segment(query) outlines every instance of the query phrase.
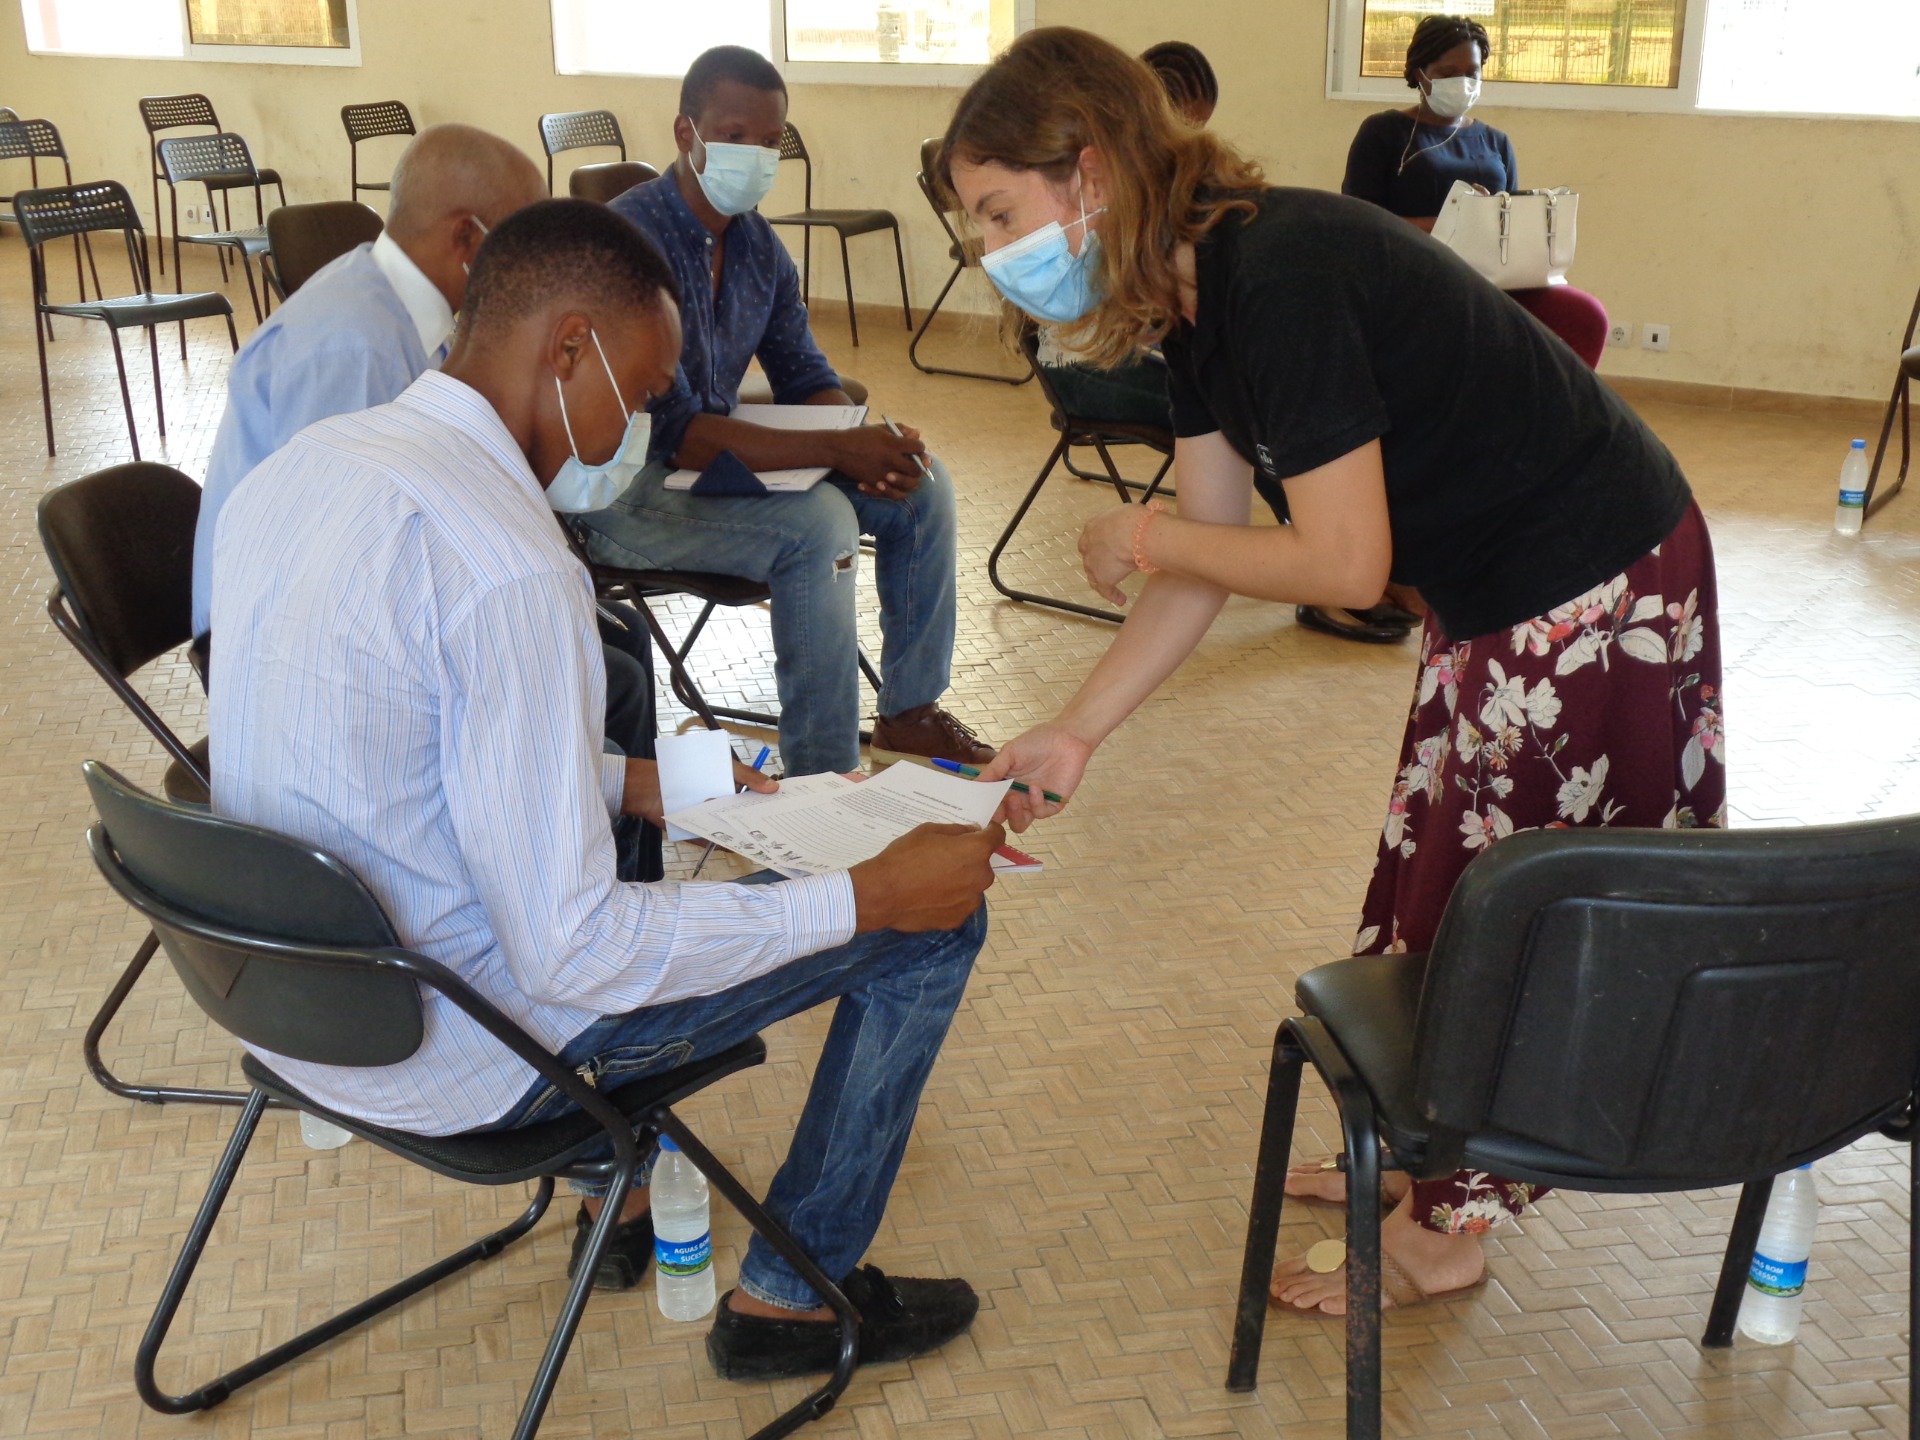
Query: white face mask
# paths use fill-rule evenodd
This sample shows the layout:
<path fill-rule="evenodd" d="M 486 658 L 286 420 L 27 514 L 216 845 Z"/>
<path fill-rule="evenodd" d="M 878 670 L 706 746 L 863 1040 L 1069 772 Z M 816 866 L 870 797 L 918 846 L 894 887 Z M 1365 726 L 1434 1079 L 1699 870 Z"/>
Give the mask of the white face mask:
<path fill-rule="evenodd" d="M 488 227 L 476 215 L 470 217 L 479 229 L 484 239 L 490 232 Z M 470 265 L 466 262 L 462 262 L 463 273 L 470 275 Z"/>
<path fill-rule="evenodd" d="M 1457 119 L 1466 115 L 1479 99 L 1481 83 L 1478 77 L 1458 76 L 1427 80 L 1426 104 L 1429 110 L 1442 118 Z"/>
<path fill-rule="evenodd" d="M 696 179 L 709 202 L 721 215 L 734 216 L 753 210 L 770 191 L 775 181 L 780 158 L 779 149 L 751 145 L 705 141 L 694 127 L 693 134 L 705 151 L 704 167 L 696 172 Z"/>
<path fill-rule="evenodd" d="M 563 513 L 578 513 L 604 509 L 623 494 L 646 461 L 650 438 L 650 416 L 644 407 L 629 412 L 596 333 L 592 332 L 595 345 L 628 425 L 612 457 L 596 465 L 588 465 L 580 459 L 571 429 L 559 376 L 554 376 L 563 422 L 573 454 L 564 462 L 547 489 L 546 496 L 551 509 Z"/>

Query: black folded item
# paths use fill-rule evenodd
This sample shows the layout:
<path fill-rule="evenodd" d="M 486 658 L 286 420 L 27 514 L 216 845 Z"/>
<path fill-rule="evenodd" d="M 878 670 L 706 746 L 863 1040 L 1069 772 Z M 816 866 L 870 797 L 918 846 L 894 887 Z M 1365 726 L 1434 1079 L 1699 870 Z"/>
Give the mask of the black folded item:
<path fill-rule="evenodd" d="M 756 474 L 731 452 L 723 451 L 703 471 L 689 488 L 689 494 L 723 497 L 736 496 L 763 496 L 772 493 Z"/>

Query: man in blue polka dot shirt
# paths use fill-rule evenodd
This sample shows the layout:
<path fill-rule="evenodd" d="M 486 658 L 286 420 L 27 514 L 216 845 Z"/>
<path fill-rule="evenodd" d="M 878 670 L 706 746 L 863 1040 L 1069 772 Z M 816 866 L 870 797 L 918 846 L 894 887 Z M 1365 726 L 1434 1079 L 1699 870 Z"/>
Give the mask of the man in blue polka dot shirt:
<path fill-rule="evenodd" d="M 685 78 L 674 128 L 679 157 L 666 174 L 616 197 L 611 206 L 656 245 L 675 272 L 683 298 L 684 344 L 675 383 L 650 401 L 651 435 L 646 466 L 612 505 L 569 517 L 592 559 L 625 568 L 691 570 L 747 577 L 770 586 L 782 760 L 787 774 L 853 770 L 859 767 L 859 674 L 854 582 L 861 534 L 873 536 L 883 636 L 883 684 L 872 748 L 876 759 L 939 757 L 981 766 L 995 753 L 939 704 L 949 684 L 955 628 L 955 506 L 951 478 L 912 430 L 782 431 L 730 418 L 747 365 L 757 357 L 780 404 L 850 404 L 811 333 L 794 262 L 756 206 L 771 186 L 789 102 L 783 78 L 763 56 L 726 45 L 700 55 Z M 831 476 L 805 493 L 717 495 L 665 489 L 674 468 L 709 471 L 715 473 L 827 466 Z"/>

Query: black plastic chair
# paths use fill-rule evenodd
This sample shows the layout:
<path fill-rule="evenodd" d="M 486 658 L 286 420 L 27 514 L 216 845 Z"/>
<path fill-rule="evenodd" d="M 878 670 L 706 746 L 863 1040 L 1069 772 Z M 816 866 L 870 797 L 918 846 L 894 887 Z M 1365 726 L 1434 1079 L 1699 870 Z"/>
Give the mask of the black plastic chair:
<path fill-rule="evenodd" d="M 1902 350 L 1892 391 L 1885 414 L 1865 491 L 1863 520 L 1869 518 L 1897 495 L 1905 485 L 1911 462 L 1911 386 L 1920 376 L 1920 344 L 1916 344 L 1916 333 L 1920 326 L 1920 294 L 1917 294 L 1901 342 Z M 1901 432 L 1901 460 L 1899 470 L 1890 488 L 1880 492 L 1878 484 L 1897 411 Z"/>
<path fill-rule="evenodd" d="M 124 187 L 112 180 L 74 186 L 24 191 L 15 196 L 14 212 L 30 251 L 30 268 L 36 317 L 62 316 L 101 321 L 109 328 L 134 458 L 141 457 L 119 335 L 123 328 L 140 327 L 148 331 L 159 434 L 165 436 L 164 408 L 157 359 L 157 326 L 180 322 L 182 360 L 186 360 L 185 320 L 218 316 L 225 319 L 234 351 L 239 347 L 230 302 L 217 291 L 159 296 L 152 291 L 142 224 Z M 68 304 L 49 301 L 43 247 L 51 240 L 116 230 L 122 234 L 138 294 Z M 56 454 L 45 333 L 49 325 L 35 324 L 49 456 Z"/>
<path fill-rule="evenodd" d="M 1568 829 L 1517 833 L 1470 864 L 1452 896 L 1429 955 L 1363 956 L 1314 968 L 1297 983 L 1301 1015 L 1283 1022 L 1275 1039 L 1227 1387 L 1254 1389 L 1303 1062 L 1310 1061 L 1332 1089 L 1343 1124 L 1348 1192 L 1347 1436 L 1362 1440 L 1380 1436 L 1380 1174 L 1384 1141 L 1394 1166 L 1421 1180 L 1470 1169 L 1573 1190 L 1651 1194 L 1743 1184 L 1703 1344 L 1728 1346 L 1774 1176 L 1879 1131 L 1917 1146 L 1913 1111 L 1920 1043 L 1920 816 L 1824 827 L 1757 831 Z M 1920 1411 L 1913 1412 L 1907 1434 L 1920 1438 Z"/>
<path fill-rule="evenodd" d="M 331 201 L 280 207 L 269 214 L 266 226 L 274 278 L 284 299 L 297 291 L 310 277 L 333 260 L 364 243 L 372 242 L 383 232 L 383 219 L 369 206 L 359 201 Z"/>
<path fill-rule="evenodd" d="M 341 117 L 350 145 L 350 200 L 357 200 L 360 191 L 389 191 L 392 182 L 361 182 L 358 178 L 358 145 L 364 141 L 391 136 L 413 136 L 418 133 L 408 107 L 400 100 L 346 105 L 341 108 Z"/>
<path fill-rule="evenodd" d="M 24 160 L 29 164 L 30 188 L 40 188 L 39 159 L 57 160 L 62 164 L 64 185 L 73 185 L 71 165 L 57 127 L 45 119 L 22 120 L 10 109 L 0 116 L 0 162 Z M 88 236 L 74 236 L 74 250 L 78 296 L 83 302 L 87 297 L 86 279 L 82 269 L 82 251 L 84 246 L 87 265 L 93 269 L 94 294 L 104 297 Z M 8 197 L 0 196 L 0 225 L 19 225 Z"/>
<path fill-rule="evenodd" d="M 56 583 L 45 604 L 50 620 L 164 750 L 170 759 L 163 784 L 168 798 L 181 805 L 205 807 L 210 800 L 208 746 L 204 738 L 190 746 L 165 722 L 131 683 L 133 674 L 190 641 L 192 561 L 202 488 L 179 470 L 149 462 L 135 462 L 97 472 L 46 493 L 38 504 L 38 531 Z M 121 1079 L 102 1062 L 100 1047 L 103 1035 L 152 957 L 157 941 L 150 934 L 132 957 L 88 1028 L 83 1047 L 89 1070 L 104 1088 L 125 1098 L 150 1102 L 243 1103 L 243 1092 L 134 1083 Z"/>
<path fill-rule="evenodd" d="M 610 110 L 584 111 L 549 113 L 540 117 L 539 128 L 542 145 L 546 156 L 547 181 L 550 193 L 553 189 L 553 157 L 560 153 L 577 149 L 611 147 L 618 149 L 621 161 L 628 158 L 619 121 Z"/>
<path fill-rule="evenodd" d="M 803 232 L 802 303 L 810 303 L 810 263 L 811 235 L 815 228 L 831 229 L 839 236 L 852 345 L 859 346 L 856 309 L 847 247 L 849 238 L 890 230 L 893 236 L 905 327 L 911 332 L 913 325 L 904 270 L 904 259 L 897 216 L 885 209 L 815 209 L 812 198 L 812 172 L 810 155 L 797 128 L 789 122 L 783 128 L 780 147 L 780 161 L 798 160 L 804 166 L 804 210 L 768 218 L 770 224 L 802 227 Z"/>
<path fill-rule="evenodd" d="M 1133 502 L 1137 490 L 1142 504 L 1158 495 L 1173 461 L 1174 437 L 1171 429 L 1083 419 L 1070 415 L 1038 360 L 1038 329 L 1029 323 L 1021 337 L 1021 349 L 1050 406 L 1050 422 L 1058 436 L 1052 451 L 990 552 L 988 566 L 990 580 L 996 590 L 1011 599 L 1119 623 L 1127 618 L 1123 612 L 1011 587 L 1000 577 L 999 560 L 1050 476 L 1063 461 L 1076 474 L 1068 457 L 1072 447 L 1092 447 L 1105 468 L 1105 477 L 1082 476 L 1109 482 L 1122 502 Z M 1162 457 L 1152 479 L 1144 484 L 1122 477 L 1109 448 L 1121 444 L 1139 444 Z"/>
<path fill-rule="evenodd" d="M 262 299 L 256 288 L 252 268 L 253 259 L 267 254 L 268 246 L 262 188 L 244 138 L 225 132 L 211 135 L 169 138 L 158 142 L 157 153 L 168 182 L 176 290 L 184 286 L 180 257 L 182 244 L 213 247 L 219 259 L 222 283 L 227 280 L 226 253 L 232 250 L 243 267 L 256 324 L 263 318 Z M 249 185 L 254 191 L 257 221 L 252 228 L 231 229 L 230 207 L 226 212 L 228 228 L 207 233 L 183 234 L 178 223 L 178 187 L 195 182 L 206 187 L 209 217 L 215 192 L 221 193 L 225 205 L 232 189 Z"/>
<path fill-rule="evenodd" d="M 160 243 L 159 272 L 165 274 L 165 236 L 160 217 L 159 188 L 167 179 L 158 155 L 158 136 L 163 131 L 185 128 L 203 128 L 218 132 L 223 129 L 209 98 L 201 93 L 144 97 L 137 102 L 143 125 L 149 134 L 153 174 L 153 211 L 155 219 L 155 237 Z M 257 184 L 275 187 L 284 206 L 286 197 L 279 173 L 272 168 L 258 168 Z M 231 229 L 231 214 L 227 209 L 223 223 Z"/>
<path fill-rule="evenodd" d="M 652 166 L 643 162 L 624 160 L 579 166 L 571 172 L 569 179 L 569 196 L 606 204 L 635 186 L 658 178 L 659 172 Z"/>
<path fill-rule="evenodd" d="M 1027 383 L 1032 377 L 1031 370 L 1014 376 L 929 365 L 918 359 L 917 349 L 947 296 L 966 270 L 980 268 L 983 245 L 978 237 L 963 238 L 956 230 L 950 218 L 950 211 L 932 179 L 942 142 L 938 137 L 924 139 L 920 148 L 920 168 L 916 175 L 917 184 L 949 240 L 949 257 L 954 263 L 954 268 L 912 337 L 909 347 L 909 361 L 924 373 L 949 375 L 993 381 L 1016 386 Z"/>
<path fill-rule="evenodd" d="M 707 1178 L 837 1312 L 841 1341 L 838 1365 L 829 1380 L 758 1433 L 760 1438 L 784 1435 L 827 1411 L 845 1389 L 857 1360 L 858 1314 L 832 1282 L 670 1108 L 716 1081 L 765 1060 L 765 1045 L 757 1035 L 717 1054 L 601 1094 L 449 968 L 404 947 L 371 892 L 334 857 L 275 832 L 169 805 L 142 793 L 97 761 L 83 768 L 100 820 L 86 835 L 94 861 L 113 888 L 149 921 L 188 992 L 211 1019 L 250 1047 L 310 1063 L 359 1068 L 399 1064 L 415 1053 L 425 1033 L 424 988 L 463 1012 L 580 1108 L 559 1120 L 512 1130 L 429 1136 L 373 1125 L 317 1103 L 249 1052 L 242 1064 L 251 1089 L 136 1354 L 135 1385 L 149 1407 L 172 1415 L 212 1408 L 238 1389 L 502 1249 L 530 1231 L 548 1209 L 556 1177 L 608 1180 L 606 1201 L 564 1300 L 513 1435 L 536 1434 L 624 1204 L 643 1144 L 660 1132 L 672 1137 Z M 510 1224 L 186 1394 L 163 1391 L 154 1375 L 159 1353 L 268 1102 L 311 1113 L 437 1174 L 483 1187 L 538 1182 L 532 1201 Z M 614 1150 L 610 1160 L 581 1158 L 604 1143 Z"/>

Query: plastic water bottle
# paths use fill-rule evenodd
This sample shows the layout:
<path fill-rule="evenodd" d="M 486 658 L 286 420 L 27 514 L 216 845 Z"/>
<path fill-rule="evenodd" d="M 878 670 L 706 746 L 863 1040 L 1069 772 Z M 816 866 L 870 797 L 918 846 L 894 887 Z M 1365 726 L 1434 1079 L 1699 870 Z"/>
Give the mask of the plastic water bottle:
<path fill-rule="evenodd" d="M 330 1150 L 342 1147 L 354 1138 L 352 1133 L 321 1118 L 301 1111 L 300 1116 L 301 1138 L 308 1147 L 317 1150 Z"/>
<path fill-rule="evenodd" d="M 1864 516 L 1865 494 L 1869 471 L 1865 440 L 1857 438 L 1852 441 L 1840 474 L 1838 502 L 1835 519 L 1835 532 L 1841 535 L 1854 536 L 1861 532 Z"/>
<path fill-rule="evenodd" d="M 1801 1320 L 1805 1281 L 1819 1207 L 1811 1165 L 1777 1176 L 1765 1215 L 1739 1315 L 1738 1328 L 1743 1335 L 1761 1344 L 1783 1344 L 1794 1340 Z"/>
<path fill-rule="evenodd" d="M 712 1263 L 708 1182 L 705 1177 L 665 1133 L 659 1136 L 660 1151 L 651 1176 L 651 1201 L 654 1226 L 658 1305 L 667 1319 L 686 1321 L 701 1320 L 713 1310 L 716 1302 L 716 1286 Z"/>

